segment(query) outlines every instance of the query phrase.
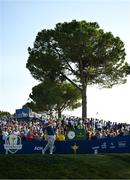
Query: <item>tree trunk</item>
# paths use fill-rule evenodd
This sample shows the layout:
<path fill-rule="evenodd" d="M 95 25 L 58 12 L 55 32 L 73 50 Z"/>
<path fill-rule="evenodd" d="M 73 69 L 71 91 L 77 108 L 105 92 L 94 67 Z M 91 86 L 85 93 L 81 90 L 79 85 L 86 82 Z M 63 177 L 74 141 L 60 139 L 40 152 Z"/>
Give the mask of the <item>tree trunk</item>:
<path fill-rule="evenodd" d="M 82 87 L 82 92 L 81 90 L 82 96 L 82 118 L 84 121 L 87 117 L 87 91 L 86 93 L 87 89 L 87 72 L 84 68 L 82 60 L 80 60 L 79 63 L 81 77 Z"/>
<path fill-rule="evenodd" d="M 87 91 L 86 93 L 87 89 L 87 86 L 85 85 L 83 85 L 82 94 L 82 118 L 84 121 L 87 117 Z"/>
<path fill-rule="evenodd" d="M 58 112 L 58 119 L 61 119 L 61 111 L 59 107 Z"/>

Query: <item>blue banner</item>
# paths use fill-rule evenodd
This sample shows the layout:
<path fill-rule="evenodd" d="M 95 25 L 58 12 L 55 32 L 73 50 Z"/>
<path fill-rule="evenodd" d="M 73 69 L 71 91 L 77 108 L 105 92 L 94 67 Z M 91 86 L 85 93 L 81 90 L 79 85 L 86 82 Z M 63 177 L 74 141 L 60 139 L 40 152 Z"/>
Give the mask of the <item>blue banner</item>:
<path fill-rule="evenodd" d="M 71 154 L 75 153 L 79 154 L 94 153 L 129 153 L 130 151 L 130 136 L 121 136 L 123 137 L 108 138 L 96 140 L 77 140 L 59 141 L 55 141 L 54 153 L 57 154 Z M 6 141 L 0 140 L 0 154 L 11 154 L 9 153 L 15 154 L 13 153 L 22 154 L 41 153 L 42 149 L 46 145 L 47 141 L 39 140 L 20 140 L 22 139 L 17 136 L 13 135 L 6 139 Z"/>
<path fill-rule="evenodd" d="M 19 120 L 20 118 L 29 120 L 30 118 L 30 109 L 26 108 L 21 108 L 23 109 L 16 109 L 16 116 Z"/>

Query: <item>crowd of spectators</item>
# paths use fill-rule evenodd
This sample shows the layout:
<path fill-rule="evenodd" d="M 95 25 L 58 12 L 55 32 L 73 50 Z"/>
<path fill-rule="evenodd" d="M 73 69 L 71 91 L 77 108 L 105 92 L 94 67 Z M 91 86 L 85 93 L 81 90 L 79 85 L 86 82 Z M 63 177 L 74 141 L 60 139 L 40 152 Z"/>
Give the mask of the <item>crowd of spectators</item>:
<path fill-rule="evenodd" d="M 84 120 L 78 117 L 68 117 L 64 116 L 59 120 L 55 117 L 53 117 L 54 124 L 56 131 L 56 140 L 58 141 L 62 141 L 66 139 L 66 136 L 69 130 L 74 131 L 74 130 L 81 129 L 85 131 L 86 137 L 88 140 L 105 138 L 110 137 L 123 136 L 130 135 L 130 125 L 125 123 L 120 123 L 108 121 L 101 120 L 93 118 L 89 118 Z M 22 139 L 31 140 L 35 139 L 38 140 L 46 140 L 47 136 L 46 135 L 43 131 L 43 127 L 47 124 L 48 120 L 47 118 L 43 118 L 42 116 L 38 118 L 34 118 L 28 121 L 25 119 L 18 119 L 13 116 L 2 116 L 4 117 L 0 117 L 0 139 L 1 139 L 5 140 L 8 135 L 13 134 L 20 136 Z"/>

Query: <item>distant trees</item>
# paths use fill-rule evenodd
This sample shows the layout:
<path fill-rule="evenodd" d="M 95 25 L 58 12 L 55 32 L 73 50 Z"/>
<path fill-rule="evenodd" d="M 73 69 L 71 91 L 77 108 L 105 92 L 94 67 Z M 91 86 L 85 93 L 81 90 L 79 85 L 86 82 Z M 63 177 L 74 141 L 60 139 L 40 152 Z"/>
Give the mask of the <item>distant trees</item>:
<path fill-rule="evenodd" d="M 12 115 L 8 112 L 6 111 L 0 111 L 0 117 L 5 116 Z"/>
<path fill-rule="evenodd" d="M 34 44 L 34 48 L 28 48 L 29 55 L 28 60 L 26 66 L 29 70 L 34 78 L 44 83 L 44 82 L 48 80 L 54 82 L 64 82 L 68 81 L 72 84 L 79 90 L 82 97 L 82 118 L 87 118 L 87 86 L 90 85 L 97 84 L 102 87 L 109 88 L 116 84 L 121 84 L 126 82 L 126 77 L 129 71 L 129 66 L 125 59 L 126 54 L 125 51 L 124 44 L 119 37 L 114 37 L 111 32 L 105 32 L 98 27 L 100 26 L 95 22 L 78 21 L 74 20 L 70 22 L 58 23 L 54 29 L 44 29 L 37 34 Z"/>
<path fill-rule="evenodd" d="M 63 83 L 61 84 L 49 81 L 45 81 L 44 83 L 40 83 L 40 84 L 32 88 L 32 93 L 29 95 L 31 102 L 26 103 L 23 107 L 28 107 L 37 112 L 42 111 L 40 112 L 47 111 L 51 111 L 53 108 L 58 114 L 58 116 L 60 119 L 62 111 L 66 109 L 73 109 L 78 107 L 81 106 L 80 99 L 81 99 L 81 95 L 79 91 L 75 86 L 70 83 Z"/>

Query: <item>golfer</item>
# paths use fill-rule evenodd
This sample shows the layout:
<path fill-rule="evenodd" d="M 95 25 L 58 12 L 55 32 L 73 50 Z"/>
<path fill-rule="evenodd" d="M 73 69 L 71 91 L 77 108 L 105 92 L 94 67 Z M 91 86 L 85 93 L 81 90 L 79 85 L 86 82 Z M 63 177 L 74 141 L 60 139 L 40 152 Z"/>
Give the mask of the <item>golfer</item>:
<path fill-rule="evenodd" d="M 48 122 L 47 126 L 45 127 L 43 131 L 47 133 L 47 139 L 48 141 L 45 147 L 44 148 L 43 150 L 42 148 L 42 154 L 46 154 L 45 153 L 48 148 L 50 152 L 50 154 L 53 154 L 53 151 L 55 139 L 55 129 L 53 124 L 53 120 L 50 119 Z"/>

